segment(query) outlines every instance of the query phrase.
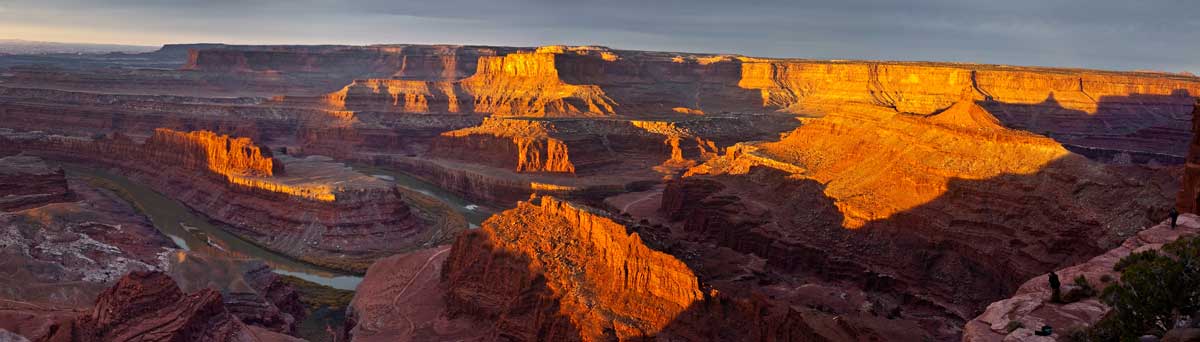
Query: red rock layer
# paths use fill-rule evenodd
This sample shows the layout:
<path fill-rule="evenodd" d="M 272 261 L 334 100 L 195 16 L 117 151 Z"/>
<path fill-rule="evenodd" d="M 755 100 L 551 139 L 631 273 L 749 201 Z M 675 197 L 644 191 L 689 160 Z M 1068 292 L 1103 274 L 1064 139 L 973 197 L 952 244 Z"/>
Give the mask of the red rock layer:
<path fill-rule="evenodd" d="M 98 298 L 96 305 L 91 311 L 63 324 L 43 339 L 54 341 L 197 341 L 292 341 L 296 339 L 247 327 L 225 309 L 219 292 L 207 289 L 188 294 L 183 293 L 167 275 L 155 272 L 132 272 Z"/>
<path fill-rule="evenodd" d="M 8 156 L 0 159 L 0 212 L 22 210 L 36 207 L 51 203 L 64 202 L 72 200 L 73 196 L 68 187 L 64 172 L 61 168 L 47 166 L 40 158 L 30 156 Z"/>
<path fill-rule="evenodd" d="M 484 223 L 481 229 L 461 236 L 450 252 L 443 277 L 447 292 L 446 299 L 451 311 L 495 322 L 494 337 L 522 340 L 598 340 L 652 336 L 660 331 L 678 315 L 702 298 L 696 279 L 687 266 L 673 257 L 646 247 L 636 234 L 629 235 L 623 226 L 599 215 L 550 197 L 543 197 L 536 201 L 519 203 L 516 208 L 494 216 Z"/>
<path fill-rule="evenodd" d="M 243 175 L 268 177 L 283 171 L 283 165 L 272 160 L 270 150 L 264 150 L 257 146 L 248 138 L 234 138 L 227 135 L 220 135 L 207 131 L 181 132 L 168 129 L 156 129 L 154 133 L 145 143 L 147 149 L 160 149 L 177 152 L 183 167 L 195 169 L 205 169 L 224 176 Z"/>
<path fill-rule="evenodd" d="M 663 196 L 663 208 L 689 234 L 742 252 L 762 256 L 776 270 L 820 275 L 824 279 L 851 281 L 882 292 L 897 293 L 937 306 L 962 319 L 974 316 L 987 303 L 1015 289 L 1019 282 L 1043 271 L 1096 254 L 1165 212 L 1159 181 L 1144 170 L 1107 168 L 1068 152 L 1052 140 L 1022 132 L 998 128 L 977 109 L 965 103 L 955 110 L 930 117 L 862 111 L 857 115 L 833 115 L 809 120 L 779 141 L 736 145 L 724 155 L 692 169 L 682 181 L 669 185 Z"/>
<path fill-rule="evenodd" d="M 432 147 L 434 155 L 455 159 L 480 161 L 520 172 L 538 172 L 575 173 L 575 166 L 570 160 L 567 147 L 561 140 L 550 137 L 548 131 L 554 129 L 552 125 L 544 122 L 488 118 L 479 126 L 442 133 L 442 138 L 435 141 Z"/>
<path fill-rule="evenodd" d="M 554 116 L 602 116 L 614 114 L 613 102 L 597 86 L 568 84 L 560 78 L 555 62 L 556 53 L 526 53 L 522 52 L 499 56 L 479 57 L 477 72 L 472 76 L 457 82 L 380 79 L 357 80 L 339 91 L 326 95 L 325 101 L 335 108 L 362 111 L 374 111 L 412 113 L 475 113 L 511 116 L 549 117 Z"/>

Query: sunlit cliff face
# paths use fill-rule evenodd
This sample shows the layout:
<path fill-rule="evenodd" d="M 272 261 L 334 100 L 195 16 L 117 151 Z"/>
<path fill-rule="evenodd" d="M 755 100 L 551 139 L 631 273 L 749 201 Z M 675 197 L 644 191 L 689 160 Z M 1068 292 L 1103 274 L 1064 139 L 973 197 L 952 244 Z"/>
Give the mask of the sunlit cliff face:
<path fill-rule="evenodd" d="M 476 73 L 472 76 L 458 81 L 429 81 L 374 79 L 356 81 L 339 91 L 324 96 L 326 103 L 334 108 L 350 108 L 366 106 L 378 110 L 412 113 L 473 113 L 503 116 L 605 116 L 615 114 L 615 104 L 598 86 L 568 84 L 561 79 L 555 64 L 556 50 L 527 53 L 514 53 L 503 56 L 479 56 Z M 608 53 L 604 60 L 616 60 L 615 55 Z M 385 96 L 384 102 L 379 101 L 379 96 Z"/>
<path fill-rule="evenodd" d="M 448 300 L 454 305 L 468 306 L 467 312 L 496 315 L 497 325 L 508 330 L 504 333 L 518 335 L 531 331 L 555 340 L 603 341 L 613 338 L 630 339 L 657 334 L 683 312 L 702 299 L 697 278 L 685 264 L 672 256 L 647 247 L 637 234 L 628 234 L 624 226 L 596 213 L 548 196 L 518 204 L 515 208 L 496 215 L 484 222 L 480 230 L 459 237 L 447 261 L 445 279 L 449 289 Z M 531 311 L 551 310 L 533 319 L 525 315 Z"/>
<path fill-rule="evenodd" d="M 201 167 L 225 178 L 229 183 L 318 201 L 329 202 L 336 200 L 333 187 L 326 184 L 290 184 L 275 177 L 277 172 L 283 169 L 282 164 L 266 154 L 248 138 L 234 138 L 227 135 L 220 135 L 207 131 L 183 132 L 160 128 L 155 130 L 155 134 L 146 141 L 147 147 L 187 154 L 192 157 L 183 159 L 189 162 L 202 163 Z"/>
<path fill-rule="evenodd" d="M 1009 174 L 1024 175 L 1037 173 L 1054 161 L 1070 157 L 1070 153 L 1052 139 L 1001 127 L 986 111 L 969 101 L 963 101 L 936 115 L 926 117 L 880 112 L 852 115 L 846 114 L 832 115 L 817 119 L 805 119 L 802 125 L 775 142 L 739 145 L 730 148 L 726 155 L 691 170 L 691 174 L 744 174 L 753 166 L 769 166 L 791 173 L 793 178 L 814 180 L 825 185 L 825 194 L 833 199 L 844 217 L 843 227 L 854 229 L 872 221 L 885 219 L 938 198 L 945 193 L 951 180 L 981 180 Z"/>

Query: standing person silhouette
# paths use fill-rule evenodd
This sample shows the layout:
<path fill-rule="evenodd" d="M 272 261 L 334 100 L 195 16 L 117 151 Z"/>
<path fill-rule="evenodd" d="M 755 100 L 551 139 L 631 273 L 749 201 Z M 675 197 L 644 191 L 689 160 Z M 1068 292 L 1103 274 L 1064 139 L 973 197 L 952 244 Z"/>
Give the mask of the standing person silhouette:
<path fill-rule="evenodd" d="M 1051 301 L 1056 303 L 1061 302 L 1060 283 L 1059 278 L 1053 270 L 1049 275 L 1049 284 L 1052 290 Z"/>
<path fill-rule="evenodd" d="M 1169 213 L 1171 226 L 1170 225 L 1171 229 L 1175 229 L 1177 225 L 1177 221 L 1179 214 L 1178 210 L 1177 209 L 1173 207 L 1170 211 Z"/>

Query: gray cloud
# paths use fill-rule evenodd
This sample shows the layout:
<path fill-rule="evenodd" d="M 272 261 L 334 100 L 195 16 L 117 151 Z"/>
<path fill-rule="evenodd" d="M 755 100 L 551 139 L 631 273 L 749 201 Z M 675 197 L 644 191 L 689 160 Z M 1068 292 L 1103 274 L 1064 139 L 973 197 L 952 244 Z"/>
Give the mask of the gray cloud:
<path fill-rule="evenodd" d="M 1172 71 L 1200 71 L 1192 32 L 1200 32 L 1199 1 L 1033 0 L 980 1 L 958 0 L 889 1 L 853 0 L 818 2 L 775 0 L 659 0 L 556 1 L 548 0 L 449 0 L 422 1 L 342 0 L 0 0 L 0 23 L 1 36 L 5 25 L 48 26 L 60 30 L 95 31 L 96 41 L 128 43 L 143 42 L 156 43 L 204 40 L 240 43 L 337 43 L 354 44 L 399 42 L 491 44 L 495 45 L 598 44 L 617 48 L 730 53 L 774 57 L 927 60 L 1084 67 L 1110 69 L 1150 69 Z"/>

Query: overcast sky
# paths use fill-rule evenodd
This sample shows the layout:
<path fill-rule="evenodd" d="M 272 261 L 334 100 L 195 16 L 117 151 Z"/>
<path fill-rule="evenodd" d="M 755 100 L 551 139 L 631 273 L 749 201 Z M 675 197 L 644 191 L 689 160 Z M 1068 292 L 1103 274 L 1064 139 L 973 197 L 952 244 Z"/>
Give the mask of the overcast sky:
<path fill-rule="evenodd" d="M 254 44 L 328 44 L 435 43 L 531 46 L 555 44 L 602 45 L 623 49 L 732 53 L 768 57 L 958 61 L 1022 65 L 1067 66 L 1125 70 L 1140 69 L 1200 72 L 1200 0 L 950 0 L 876 1 L 864 0 L 806 1 L 766 0 L 512 0 L 344 0 L 0 0 L 0 38 L 58 41 L 158 45 L 165 43 L 214 42 Z"/>

